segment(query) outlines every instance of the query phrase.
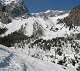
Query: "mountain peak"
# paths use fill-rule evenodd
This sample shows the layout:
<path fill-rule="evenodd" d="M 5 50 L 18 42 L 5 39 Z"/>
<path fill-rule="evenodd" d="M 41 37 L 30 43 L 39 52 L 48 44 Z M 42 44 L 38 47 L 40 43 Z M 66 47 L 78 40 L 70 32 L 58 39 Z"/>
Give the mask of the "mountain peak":
<path fill-rule="evenodd" d="M 21 0 L 0 0 L 1 4 L 6 5 L 13 3 L 21 3 L 23 1 Z"/>

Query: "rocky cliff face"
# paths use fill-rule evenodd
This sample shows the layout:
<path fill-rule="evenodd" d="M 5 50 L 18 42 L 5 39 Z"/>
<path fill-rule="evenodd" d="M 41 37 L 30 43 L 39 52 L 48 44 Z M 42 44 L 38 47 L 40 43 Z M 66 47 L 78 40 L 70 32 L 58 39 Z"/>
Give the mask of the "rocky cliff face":
<path fill-rule="evenodd" d="M 69 16 L 68 16 L 63 19 L 62 20 L 62 21 L 60 19 L 59 23 L 61 21 L 62 23 L 66 23 L 64 24 L 70 28 L 68 29 L 72 29 L 77 27 L 80 26 L 80 5 L 77 6 L 72 9 L 71 10 Z"/>
<path fill-rule="evenodd" d="M 1 22 L 5 24 L 7 24 L 11 22 L 11 18 L 13 18 L 21 16 L 26 13 L 28 13 L 28 8 L 27 10 L 23 4 L 23 1 L 21 0 L 16 1 L 18 0 L 4 0 L 6 1 L 2 0 L 1 0 L 0 7 L 0 14 Z"/>

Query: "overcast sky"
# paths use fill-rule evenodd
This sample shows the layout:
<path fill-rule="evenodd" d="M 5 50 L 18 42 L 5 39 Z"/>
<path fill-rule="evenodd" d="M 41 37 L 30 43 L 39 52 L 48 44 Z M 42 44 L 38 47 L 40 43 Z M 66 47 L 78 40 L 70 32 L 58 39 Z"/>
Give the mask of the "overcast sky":
<path fill-rule="evenodd" d="M 25 0 L 25 4 L 28 8 L 30 11 L 31 12 L 35 12 L 44 11 L 50 9 L 55 9 L 64 10 L 68 10 L 75 6 L 80 4 L 80 0 Z"/>

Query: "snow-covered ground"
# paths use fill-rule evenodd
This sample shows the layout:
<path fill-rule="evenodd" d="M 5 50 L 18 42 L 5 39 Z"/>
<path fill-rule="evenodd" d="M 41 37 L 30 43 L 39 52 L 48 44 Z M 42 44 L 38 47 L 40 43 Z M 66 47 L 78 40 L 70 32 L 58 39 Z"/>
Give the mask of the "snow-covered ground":
<path fill-rule="evenodd" d="M 26 54 L 24 49 L 15 49 L 14 47 L 8 48 L 2 45 L 0 45 L 0 71 L 73 71 L 75 70 L 70 70 L 67 68 L 63 66 L 62 66 L 52 63 L 49 62 L 48 64 L 48 62 L 39 60 L 35 58 L 33 58 L 27 55 Z"/>

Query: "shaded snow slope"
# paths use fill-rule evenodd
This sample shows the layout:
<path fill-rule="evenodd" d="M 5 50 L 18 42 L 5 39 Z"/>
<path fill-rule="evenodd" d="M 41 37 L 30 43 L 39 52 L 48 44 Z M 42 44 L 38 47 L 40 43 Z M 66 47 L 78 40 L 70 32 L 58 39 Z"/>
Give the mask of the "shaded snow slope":
<path fill-rule="evenodd" d="M 16 49 L 12 47 L 13 48 L 8 48 L 2 45 L 0 45 L 0 51 L 2 51 L 0 53 L 0 71 L 72 71 L 70 70 L 69 70 L 65 67 L 55 64 L 49 63 L 44 61 L 44 62 L 40 60 L 32 58 L 33 57 L 28 56 L 25 54 L 25 50 L 23 49 Z M 5 57 L 2 56 L 3 54 L 4 56 Z M 3 52 L 5 53 L 1 53 L 2 52 Z"/>

